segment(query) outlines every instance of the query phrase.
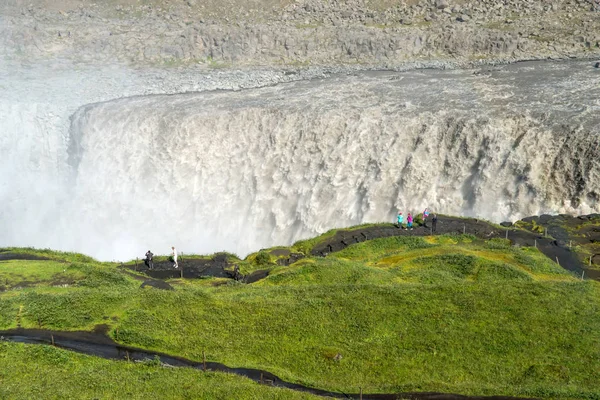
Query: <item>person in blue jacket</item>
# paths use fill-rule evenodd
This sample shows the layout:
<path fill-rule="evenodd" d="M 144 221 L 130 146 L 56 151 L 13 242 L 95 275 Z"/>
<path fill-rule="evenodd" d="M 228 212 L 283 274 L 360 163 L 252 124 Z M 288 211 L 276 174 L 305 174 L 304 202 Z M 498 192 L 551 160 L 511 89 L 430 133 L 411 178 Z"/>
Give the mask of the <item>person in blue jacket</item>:
<path fill-rule="evenodd" d="M 397 220 L 398 228 L 403 228 L 403 218 L 402 212 L 399 212 L 397 216 Z"/>

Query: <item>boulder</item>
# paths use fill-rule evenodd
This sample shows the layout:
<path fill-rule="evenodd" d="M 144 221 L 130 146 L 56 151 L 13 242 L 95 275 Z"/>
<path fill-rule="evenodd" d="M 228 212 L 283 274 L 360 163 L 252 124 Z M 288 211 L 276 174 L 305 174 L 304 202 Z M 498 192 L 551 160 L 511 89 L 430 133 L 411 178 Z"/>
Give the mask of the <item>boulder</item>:
<path fill-rule="evenodd" d="M 449 7 L 447 0 L 436 0 L 436 7 L 439 9 L 445 9 Z"/>
<path fill-rule="evenodd" d="M 505 222 L 501 222 L 500 225 L 504 227 L 511 227 L 513 225 L 512 222 L 504 221 Z"/>
<path fill-rule="evenodd" d="M 600 68 L 600 61 L 599 61 L 595 63 L 594 67 L 596 68 Z"/>
<path fill-rule="evenodd" d="M 561 239 L 553 241 L 553 244 L 559 247 L 567 247 L 567 242 L 564 240 L 559 240 Z"/>

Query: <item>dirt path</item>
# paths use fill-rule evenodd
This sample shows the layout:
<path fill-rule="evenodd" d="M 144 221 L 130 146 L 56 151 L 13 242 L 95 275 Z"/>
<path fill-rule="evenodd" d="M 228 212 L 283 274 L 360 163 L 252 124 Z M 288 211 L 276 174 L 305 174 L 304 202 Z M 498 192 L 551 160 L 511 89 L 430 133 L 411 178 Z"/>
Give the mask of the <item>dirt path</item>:
<path fill-rule="evenodd" d="M 5 340 L 21 343 L 51 345 L 80 353 L 97 356 L 105 359 L 135 361 L 154 360 L 157 356 L 163 364 L 178 367 L 189 367 L 197 369 L 231 373 L 249 378 L 259 383 L 275 387 L 286 388 L 325 397 L 348 399 L 358 399 L 361 395 L 327 391 L 284 381 L 275 375 L 263 370 L 244 368 L 232 368 L 216 362 L 196 362 L 183 358 L 122 345 L 115 342 L 106 335 L 106 326 L 102 325 L 93 332 L 66 332 L 29 329 L 17 329 L 6 331 L 0 331 L 0 340 Z M 493 396 L 488 397 L 466 396 L 455 394 L 427 392 L 414 392 L 410 393 L 382 394 L 362 394 L 362 399 L 393 400 L 402 399 L 441 400 L 479 399 L 500 400 L 520 399 L 515 397 Z"/>
<path fill-rule="evenodd" d="M 211 277 L 228 278 L 232 277 L 228 270 L 234 266 L 228 262 L 226 255 L 222 254 L 217 254 L 213 257 L 204 259 L 181 257 L 178 260 L 178 268 L 174 268 L 173 263 L 169 261 L 155 261 L 153 265 L 153 269 L 150 269 L 145 265 L 143 260 L 138 261 L 136 267 L 128 266 L 126 268 L 134 269 L 156 279 L 183 278 L 198 278 L 210 276 Z"/>
<path fill-rule="evenodd" d="M 29 260 L 33 261 L 44 260 L 50 260 L 50 258 L 39 256 L 26 254 L 22 254 L 9 252 L 0 252 L 0 261 L 19 260 Z"/>
<path fill-rule="evenodd" d="M 245 283 L 253 283 L 268 276 L 270 270 L 258 270 L 246 275 L 242 275 L 234 271 L 235 263 L 228 261 L 226 254 L 218 253 L 211 258 L 194 258 L 180 257 L 178 260 L 178 268 L 174 268 L 173 263 L 169 261 L 155 261 L 153 265 L 153 269 L 149 269 L 142 261 L 138 261 L 136 266 L 127 265 L 126 268 L 140 272 L 155 279 L 163 280 L 173 278 L 200 278 L 207 277 L 226 278 L 238 280 Z"/>
<path fill-rule="evenodd" d="M 575 252 L 571 250 L 564 241 L 546 238 L 541 235 L 511 227 L 507 228 L 499 228 L 483 220 L 439 216 L 435 234 L 471 234 L 481 239 L 500 238 L 508 237 L 513 245 L 526 246 L 536 246 L 541 252 L 552 260 L 559 263 L 562 267 L 579 275 L 585 270 L 587 278 L 600 280 L 600 271 L 592 270 L 587 270 L 578 258 Z M 419 226 L 411 230 L 397 228 L 393 225 L 368 227 L 351 230 L 339 230 L 336 235 L 314 246 L 312 252 L 312 256 L 326 256 L 331 253 L 339 251 L 353 244 L 378 238 L 397 236 L 424 236 L 432 234 L 431 227 L 431 221 L 428 221 L 427 226 Z"/>
<path fill-rule="evenodd" d="M 548 234 L 554 238 L 548 238 L 541 234 L 511 227 L 501 228 L 482 220 L 444 216 L 439 217 L 435 234 L 471 234 L 481 239 L 500 238 L 508 237 L 513 245 L 526 246 L 536 246 L 545 255 L 553 261 L 558 262 L 560 266 L 579 276 L 583 273 L 586 278 L 600 280 L 600 270 L 588 268 L 569 244 L 600 243 L 600 227 L 592 226 L 581 227 L 582 221 L 587 221 L 596 214 L 588 216 L 573 217 L 563 216 L 551 216 L 529 217 L 522 220 L 528 222 L 535 219 L 540 224 L 548 224 Z M 244 276 L 234 272 L 234 263 L 229 261 L 225 253 L 217 253 L 211 258 L 195 258 L 179 257 L 179 268 L 175 269 L 170 261 L 159 261 L 154 263 L 154 269 L 149 269 L 141 260 L 134 266 L 129 265 L 124 267 L 142 273 L 156 280 L 162 281 L 172 278 L 194 278 L 211 277 L 235 279 L 247 283 L 252 283 L 265 278 L 269 275 L 269 270 L 260 270 Z M 384 226 L 376 226 L 354 229 L 340 229 L 334 236 L 315 245 L 310 255 L 323 257 L 333 252 L 339 251 L 353 244 L 379 238 L 398 236 L 424 236 L 432 234 L 431 221 L 428 221 L 427 226 L 417 226 L 412 230 L 400 229 L 391 224 Z M 0 256 L 0 261 L 15 260 L 48 260 L 41 256 L 4 252 Z M 564 228 L 555 224 L 557 220 L 571 229 L 576 229 L 576 235 L 571 234 Z M 592 256 L 593 264 L 600 262 L 600 253 Z M 148 281 L 146 285 L 155 286 L 156 281 Z M 277 254 L 283 250 L 276 249 L 271 254 Z M 160 288 L 169 289 L 165 286 Z"/>

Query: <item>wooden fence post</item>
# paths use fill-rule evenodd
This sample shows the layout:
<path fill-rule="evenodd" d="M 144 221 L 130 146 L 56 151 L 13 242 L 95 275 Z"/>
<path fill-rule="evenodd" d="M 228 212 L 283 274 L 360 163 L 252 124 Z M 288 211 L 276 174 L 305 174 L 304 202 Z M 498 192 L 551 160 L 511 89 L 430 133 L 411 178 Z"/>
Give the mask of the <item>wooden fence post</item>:
<path fill-rule="evenodd" d="M 52 346 L 55 346 L 54 336 L 51 334 L 51 342 Z"/>
<path fill-rule="evenodd" d="M 135 266 L 135 270 L 137 273 L 137 263 L 138 259 L 136 256 Z"/>

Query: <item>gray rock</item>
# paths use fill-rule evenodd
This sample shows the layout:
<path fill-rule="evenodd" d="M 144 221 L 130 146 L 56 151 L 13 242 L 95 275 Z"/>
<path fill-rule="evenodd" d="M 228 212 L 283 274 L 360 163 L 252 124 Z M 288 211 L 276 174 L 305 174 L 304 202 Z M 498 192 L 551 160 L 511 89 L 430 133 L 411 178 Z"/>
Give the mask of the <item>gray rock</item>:
<path fill-rule="evenodd" d="M 594 67 L 596 68 L 600 68 L 600 61 L 599 61 L 595 63 Z"/>
<path fill-rule="evenodd" d="M 325 64 L 352 64 L 393 67 L 412 60 L 431 60 L 452 55 L 458 63 L 469 62 L 475 53 L 485 59 L 501 62 L 535 58 L 596 57 L 600 54 L 600 19 L 588 9 L 590 2 L 582 0 L 535 2 L 520 0 L 461 2 L 460 8 L 448 0 L 430 0 L 410 7 L 403 3 L 386 11 L 373 11 L 365 0 L 350 0 L 343 2 L 323 2 L 316 0 L 298 0 L 282 8 L 279 13 L 261 14 L 260 21 L 252 21 L 259 14 L 243 12 L 249 20 L 239 24 L 233 14 L 203 11 L 202 15 L 195 14 L 203 3 L 197 0 L 177 0 L 168 11 L 155 6 L 119 7 L 119 19 L 103 11 L 115 12 L 115 6 L 101 5 L 68 13 L 68 26 L 55 11 L 34 8 L 31 15 L 19 8 L 7 19 L 3 8 L 0 15 L 0 54 L 19 52 L 30 59 L 55 57 L 92 61 L 108 60 L 147 64 L 211 59 L 224 65 L 267 65 L 281 62 Z M 478 30 L 468 31 L 449 23 L 453 20 L 479 24 Z M 582 25 L 575 26 L 563 16 L 582 13 Z M 554 3 L 566 13 L 543 13 L 543 8 L 552 9 Z M 487 23 L 496 23 L 501 21 L 506 23 L 501 29 L 486 28 Z M 422 27 L 416 27 L 416 21 L 428 22 L 425 36 Z M 127 20 L 134 29 L 123 31 L 122 20 Z M 395 26 L 399 21 L 405 26 L 400 32 Z M 451 16 L 453 10 L 458 11 L 455 18 Z M 553 26 L 552 32 L 542 28 Z M 108 32 L 120 32 L 108 37 Z M 235 22 L 223 23 L 228 19 Z"/>
<path fill-rule="evenodd" d="M 511 227 L 513 224 L 511 222 L 505 221 L 503 222 L 501 222 L 500 225 L 504 227 Z"/>
<path fill-rule="evenodd" d="M 449 7 L 447 0 L 436 0 L 436 7 L 439 9 L 445 9 Z"/>

